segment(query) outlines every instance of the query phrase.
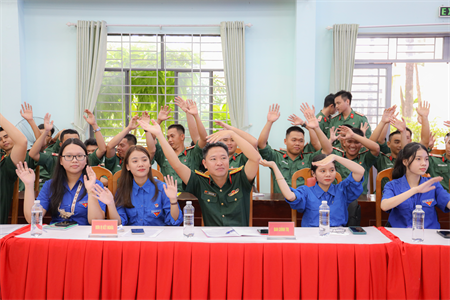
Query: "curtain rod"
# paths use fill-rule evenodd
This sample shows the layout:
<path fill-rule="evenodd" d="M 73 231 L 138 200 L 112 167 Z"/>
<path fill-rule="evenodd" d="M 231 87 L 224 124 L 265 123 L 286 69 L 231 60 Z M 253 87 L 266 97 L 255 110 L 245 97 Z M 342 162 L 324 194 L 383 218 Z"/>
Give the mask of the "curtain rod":
<path fill-rule="evenodd" d="M 428 24 L 407 24 L 389 25 L 377 25 L 363 26 L 359 26 L 359 28 L 375 28 L 392 27 L 405 27 L 424 26 L 433 26 L 446 25 L 450 25 L 450 23 L 430 23 Z M 332 25 L 325 28 L 329 30 L 333 29 Z"/>
<path fill-rule="evenodd" d="M 109 24 L 105 25 L 108 27 L 112 26 L 121 27 L 159 27 L 161 31 L 162 27 L 219 27 L 221 26 L 218 24 L 204 25 L 190 25 L 192 24 L 186 25 L 171 25 L 173 24 L 165 25 L 148 25 L 142 24 L 144 25 L 140 25 L 134 24 L 136 25 L 124 24 Z M 71 26 L 75 26 L 76 28 L 77 24 L 75 23 L 67 22 L 66 25 L 70 27 Z M 247 27 L 251 27 L 254 26 L 250 23 L 244 25 Z"/>

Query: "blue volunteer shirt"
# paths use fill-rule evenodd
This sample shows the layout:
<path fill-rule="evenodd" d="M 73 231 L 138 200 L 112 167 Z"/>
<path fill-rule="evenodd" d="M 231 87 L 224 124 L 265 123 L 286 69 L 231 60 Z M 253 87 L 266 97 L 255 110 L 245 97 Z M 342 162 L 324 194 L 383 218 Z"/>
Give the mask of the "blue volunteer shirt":
<path fill-rule="evenodd" d="M 159 191 L 156 199 L 152 201 L 155 191 L 155 185 L 148 179 L 145 184 L 141 187 L 133 180 L 133 186 L 131 198 L 131 201 L 134 207 L 132 208 L 126 208 L 122 206 L 118 207 L 117 209 L 122 221 L 122 225 L 158 226 L 163 226 L 168 225 L 177 226 L 181 224 L 183 219 L 182 212 L 178 204 L 179 212 L 178 220 L 174 220 L 170 213 L 170 200 L 166 195 L 163 188 L 164 183 L 156 179 L 157 187 L 156 187 Z"/>
<path fill-rule="evenodd" d="M 69 218 L 70 219 L 65 219 L 60 216 L 58 211 L 52 212 L 52 219 L 51 223 L 61 222 L 66 221 L 73 221 L 81 225 L 90 225 L 88 221 L 88 194 L 85 189 L 84 185 L 83 174 L 80 177 L 71 190 L 66 181 L 64 184 L 65 192 L 60 206 L 59 208 L 63 209 L 67 212 L 71 212 L 71 208 L 73 200 L 75 196 L 79 183 L 83 183 L 83 185 L 81 189 L 75 206 L 74 215 Z M 49 209 L 51 200 L 50 199 L 51 194 L 50 187 L 52 180 L 47 180 L 43 186 L 36 200 L 40 200 L 40 203 L 47 212 Z M 106 208 L 106 205 L 99 201 L 100 207 L 104 212 Z M 97 179 L 95 183 L 103 187 L 103 184 Z"/>
<path fill-rule="evenodd" d="M 422 208 L 425 213 L 425 218 L 424 225 L 426 229 L 440 229 L 440 225 L 437 217 L 436 206 L 444 212 L 448 213 L 450 210 L 446 207 L 450 199 L 450 195 L 442 186 L 439 182 L 438 183 L 434 183 L 435 189 L 425 193 L 417 193 L 400 204 L 387 212 L 390 214 L 388 220 L 392 227 L 408 228 L 412 228 L 412 213 L 416 205 L 422 205 Z M 402 177 L 391 181 L 386 184 L 383 193 L 382 201 L 401 194 L 410 190 L 411 189 L 405 175 Z M 420 185 L 432 178 L 420 177 Z"/>
<path fill-rule="evenodd" d="M 348 177 L 337 185 L 331 184 L 327 192 L 323 191 L 317 183 L 314 187 L 301 186 L 296 189 L 291 188 L 291 191 L 293 191 L 297 199 L 291 202 L 287 200 L 292 209 L 296 209 L 298 212 L 303 213 L 301 227 L 319 227 L 319 207 L 322 203 L 322 201 L 327 201 L 327 203 L 330 208 L 330 226 L 345 226 L 348 221 L 348 205 L 359 197 L 363 191 L 362 183 L 364 179 L 363 177 L 359 183 L 353 179 L 352 173 L 350 173 Z"/>

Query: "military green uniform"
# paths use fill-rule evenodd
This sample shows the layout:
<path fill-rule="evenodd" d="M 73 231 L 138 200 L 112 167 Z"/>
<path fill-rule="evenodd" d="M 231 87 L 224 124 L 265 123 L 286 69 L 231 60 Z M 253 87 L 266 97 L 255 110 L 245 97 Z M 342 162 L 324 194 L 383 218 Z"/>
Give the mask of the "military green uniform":
<path fill-rule="evenodd" d="M 263 149 L 259 149 L 260 154 L 262 158 L 268 161 L 274 161 L 277 165 L 284 178 L 290 187 L 292 182 L 292 177 L 295 172 L 304 168 L 311 168 L 311 164 L 312 160 L 316 155 L 321 154 L 322 149 L 313 153 L 302 153 L 293 160 L 289 157 L 285 151 L 274 150 L 268 145 Z M 282 193 L 278 185 L 275 175 L 272 170 L 273 186 L 273 193 Z M 303 178 L 299 177 L 297 180 L 297 187 L 305 184 Z"/>
<path fill-rule="evenodd" d="M 427 173 L 429 173 L 431 177 L 436 177 L 440 176 L 444 179 L 440 182 L 444 189 L 448 192 L 449 192 L 450 169 L 450 162 L 445 155 L 430 154 L 429 159 L 429 169 L 428 167 Z"/>
<path fill-rule="evenodd" d="M 59 162 L 59 157 L 58 153 L 40 153 L 40 157 L 38 163 L 37 162 L 38 165 L 43 167 L 43 169 L 47 171 L 42 175 L 41 173 L 40 176 L 40 185 L 41 183 L 41 179 L 43 180 L 42 184 L 46 182 L 48 180 L 52 178 L 54 170 L 56 166 Z M 101 161 L 97 158 L 96 151 L 94 151 L 94 152 L 88 155 L 88 159 L 90 167 L 91 166 L 98 166 L 98 161 Z"/>
<path fill-rule="evenodd" d="M 110 158 L 107 158 L 105 155 L 105 168 L 109 170 L 114 174 L 120 170 L 122 170 L 122 166 L 123 160 L 124 159 L 120 158 L 117 154 Z"/>
<path fill-rule="evenodd" d="M 189 182 L 185 186 L 185 191 L 191 193 L 197 197 L 200 205 L 204 222 L 206 226 L 249 226 L 250 200 L 250 193 L 252 188 L 252 184 L 247 178 L 245 171 L 245 165 L 230 171 L 226 183 L 221 187 L 217 186 L 211 176 L 206 175 L 198 171 L 191 171 Z"/>
<path fill-rule="evenodd" d="M 325 116 L 321 110 L 316 116 L 316 117 L 319 121 L 319 126 L 320 128 L 329 139 L 330 130 L 331 126 L 331 119 L 329 116 Z"/>
<path fill-rule="evenodd" d="M 248 160 L 248 159 L 242 152 L 240 153 L 235 153 L 230 157 L 229 158 L 229 168 L 238 168 L 245 165 Z"/>
<path fill-rule="evenodd" d="M 367 117 L 360 113 L 356 112 L 352 109 L 351 112 L 347 118 L 348 119 L 344 119 L 344 117 L 341 113 L 331 119 L 331 121 L 330 128 L 334 126 L 336 130 L 340 125 L 348 124 L 346 125 L 351 125 L 352 127 L 360 129 L 361 124 L 362 124 L 366 123 L 370 125 L 366 132 L 365 136 L 370 139 L 371 133 L 372 135 L 370 124 L 368 121 Z M 339 143 L 337 139 L 334 143 Z"/>
<path fill-rule="evenodd" d="M 178 188 L 178 192 L 184 192 L 183 184 L 181 179 L 169 163 L 158 141 L 156 145 L 156 150 L 154 158 L 160 167 L 161 173 L 165 176 L 169 175 L 173 177 L 177 182 Z M 203 158 L 202 155 L 202 149 L 196 143 L 196 145 L 184 149 L 178 156 L 180 162 L 187 166 L 192 170 L 198 170 L 201 162 Z"/>
<path fill-rule="evenodd" d="M 377 143 L 380 147 L 380 153 L 389 154 L 391 153 L 391 149 L 387 146 L 387 142 L 386 141 L 382 144 L 381 144 L 377 142 Z"/>
<path fill-rule="evenodd" d="M 369 180 L 369 172 L 371 167 L 376 163 L 377 157 L 371 154 L 370 150 L 364 150 L 359 153 L 352 161 L 357 163 L 361 165 L 365 169 L 363 185 L 364 190 L 363 191 L 364 194 L 367 194 L 368 190 L 367 184 Z M 343 180 L 348 177 L 351 171 L 336 161 L 336 170 L 341 176 Z M 333 147 L 333 154 L 341 156 L 347 159 L 346 152 L 338 148 Z"/>
<path fill-rule="evenodd" d="M 44 153 L 59 153 L 61 141 L 58 139 L 60 138 L 58 138 L 55 143 L 51 145 L 46 148 L 45 149 Z"/>
<path fill-rule="evenodd" d="M 393 168 L 395 164 L 396 158 L 393 157 L 391 153 L 387 154 L 380 152 L 380 154 L 377 159 L 375 166 L 378 172 L 391 168 Z M 381 182 L 381 187 L 383 192 L 386 183 L 389 182 L 388 178 L 383 178 Z"/>
<path fill-rule="evenodd" d="M 14 184 L 17 178 L 17 175 L 15 171 L 16 167 L 9 156 L 3 155 L 2 154 L 0 164 L 0 224 L 6 224 L 8 221 L 8 217 L 11 207 L 12 200 L 14 187 Z"/>

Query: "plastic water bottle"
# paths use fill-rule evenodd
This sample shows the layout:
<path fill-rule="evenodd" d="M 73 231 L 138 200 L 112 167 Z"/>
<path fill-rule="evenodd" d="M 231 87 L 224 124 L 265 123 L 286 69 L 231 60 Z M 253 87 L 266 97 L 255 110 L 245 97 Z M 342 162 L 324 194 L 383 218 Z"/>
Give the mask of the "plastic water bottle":
<path fill-rule="evenodd" d="M 328 205 L 327 206 L 327 201 L 322 201 L 322 203 L 319 208 L 319 236 L 324 236 L 329 235 L 330 231 L 330 209 Z"/>
<path fill-rule="evenodd" d="M 183 232 L 184 236 L 189 237 L 193 237 L 194 235 L 194 208 L 191 201 L 187 201 L 183 211 L 184 215 L 184 225 Z"/>
<path fill-rule="evenodd" d="M 424 239 L 424 221 L 425 213 L 422 209 L 422 205 L 416 205 L 416 209 L 413 211 L 412 216 L 412 240 L 416 242 L 422 242 Z"/>
<path fill-rule="evenodd" d="M 31 235 L 35 237 L 38 237 L 42 235 L 43 212 L 43 208 L 40 204 L 40 200 L 35 200 L 31 210 Z"/>

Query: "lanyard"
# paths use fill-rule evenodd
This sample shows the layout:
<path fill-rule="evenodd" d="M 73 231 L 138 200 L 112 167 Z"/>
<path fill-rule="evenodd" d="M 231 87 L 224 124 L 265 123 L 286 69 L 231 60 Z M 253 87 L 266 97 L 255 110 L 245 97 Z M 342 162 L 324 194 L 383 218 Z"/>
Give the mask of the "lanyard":
<path fill-rule="evenodd" d="M 82 182 L 80 182 L 77 189 L 76 193 L 73 200 L 71 208 L 71 212 L 69 213 L 64 210 L 65 209 L 58 208 L 59 214 L 60 212 L 60 217 L 67 219 L 74 215 L 75 205 L 77 201 L 78 195 L 79 197 L 79 193 L 81 190 L 82 186 Z"/>

